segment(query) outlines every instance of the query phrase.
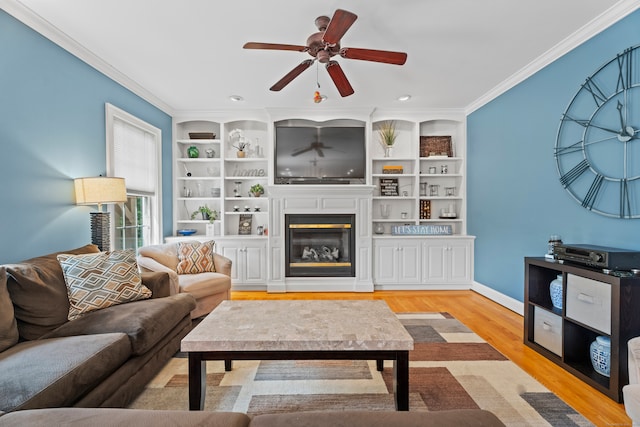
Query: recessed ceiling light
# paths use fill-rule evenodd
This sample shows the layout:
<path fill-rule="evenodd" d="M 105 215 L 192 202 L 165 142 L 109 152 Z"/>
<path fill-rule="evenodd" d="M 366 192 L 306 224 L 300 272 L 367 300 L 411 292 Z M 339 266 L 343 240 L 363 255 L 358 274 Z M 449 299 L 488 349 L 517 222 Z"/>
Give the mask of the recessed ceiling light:
<path fill-rule="evenodd" d="M 229 99 L 234 102 L 240 102 L 244 100 L 244 98 L 242 96 L 238 95 L 232 95 L 228 97 L 230 98 Z"/>
<path fill-rule="evenodd" d="M 398 101 L 403 102 L 407 101 L 411 99 L 411 96 L 407 94 L 405 95 L 399 96 L 397 99 Z"/>

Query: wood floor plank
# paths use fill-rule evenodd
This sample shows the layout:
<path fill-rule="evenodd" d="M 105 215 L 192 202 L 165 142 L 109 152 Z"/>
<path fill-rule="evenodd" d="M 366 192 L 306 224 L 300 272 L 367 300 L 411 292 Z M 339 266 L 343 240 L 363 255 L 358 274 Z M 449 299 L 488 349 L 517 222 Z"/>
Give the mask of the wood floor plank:
<path fill-rule="evenodd" d="M 368 299 L 385 300 L 393 312 L 448 312 L 467 326 L 507 357 L 597 426 L 631 426 L 631 420 L 627 417 L 623 405 L 615 402 L 524 345 L 523 340 L 523 317 L 473 291 L 378 291 L 371 293 L 330 292 L 326 293 L 280 293 L 276 294 L 257 291 L 233 291 L 230 297 L 235 300 L 328 299 L 342 300 L 349 299 Z"/>

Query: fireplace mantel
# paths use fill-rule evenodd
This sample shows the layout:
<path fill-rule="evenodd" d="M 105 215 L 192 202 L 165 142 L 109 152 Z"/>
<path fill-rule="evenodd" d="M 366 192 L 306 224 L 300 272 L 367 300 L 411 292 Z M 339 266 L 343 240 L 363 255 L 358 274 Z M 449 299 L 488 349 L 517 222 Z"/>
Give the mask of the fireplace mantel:
<path fill-rule="evenodd" d="M 269 199 L 269 245 L 268 250 L 270 266 L 267 287 L 267 292 L 308 291 L 338 291 L 373 292 L 372 264 L 373 254 L 371 213 L 373 186 L 361 185 L 273 185 L 266 189 Z M 285 214 L 355 214 L 355 244 L 356 270 L 355 277 L 286 277 L 285 272 Z"/>

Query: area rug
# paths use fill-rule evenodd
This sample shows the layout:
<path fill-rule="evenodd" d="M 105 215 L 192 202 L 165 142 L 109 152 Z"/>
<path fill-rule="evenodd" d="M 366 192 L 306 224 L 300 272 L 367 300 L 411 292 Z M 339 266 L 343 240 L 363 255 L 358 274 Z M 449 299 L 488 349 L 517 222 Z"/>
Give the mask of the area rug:
<path fill-rule="evenodd" d="M 591 426 L 591 423 L 448 313 L 397 314 L 415 341 L 415 348 L 410 354 L 410 411 L 434 411 L 467 408 L 479 408 L 491 411 L 508 426 Z M 225 372 L 223 362 L 211 361 L 207 363 L 207 384 L 205 410 L 243 412 L 251 415 L 295 411 L 378 410 L 394 410 L 392 387 L 392 362 L 385 362 L 384 372 L 377 372 L 375 361 L 235 361 L 231 372 Z M 188 409 L 188 364 L 184 354 L 178 354 L 163 369 L 129 407 L 147 409 Z"/>

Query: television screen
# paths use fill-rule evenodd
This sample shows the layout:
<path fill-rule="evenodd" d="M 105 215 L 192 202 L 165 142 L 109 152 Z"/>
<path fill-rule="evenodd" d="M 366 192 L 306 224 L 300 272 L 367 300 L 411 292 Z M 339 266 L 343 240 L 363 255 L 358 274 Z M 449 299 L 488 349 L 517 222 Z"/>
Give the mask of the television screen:
<path fill-rule="evenodd" d="M 365 133 L 364 127 L 313 127 L 289 126 L 287 127 L 276 127 L 275 134 L 275 167 L 276 183 L 308 183 L 312 184 L 331 183 L 364 183 L 366 164 Z"/>

